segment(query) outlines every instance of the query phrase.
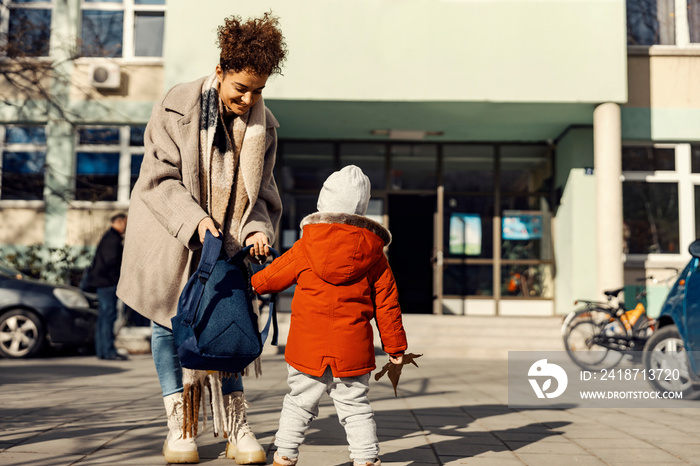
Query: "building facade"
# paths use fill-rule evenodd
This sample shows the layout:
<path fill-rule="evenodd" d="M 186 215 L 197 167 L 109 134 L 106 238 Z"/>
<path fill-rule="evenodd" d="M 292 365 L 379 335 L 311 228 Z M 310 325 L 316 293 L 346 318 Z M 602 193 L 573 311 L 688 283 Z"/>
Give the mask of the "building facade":
<path fill-rule="evenodd" d="M 359 165 L 372 180 L 370 215 L 391 229 L 394 241 L 386 251 L 398 282 L 404 312 L 474 315 L 551 315 L 568 313 L 575 299 L 600 299 L 602 290 L 626 286 L 626 299 L 633 302 L 638 289 L 645 289 L 652 314 L 666 293 L 665 279 L 688 261 L 687 246 L 696 238 L 700 219 L 700 122 L 700 4 L 695 0 L 570 1 L 376 0 L 234 2 L 212 0 L 204 10 L 197 3 L 168 0 L 5 1 L 0 8 L 0 32 L 5 38 L 0 65 L 0 147 L 2 154 L 0 197 L 0 244 L 15 249 L 38 243 L 79 247 L 96 243 L 113 211 L 126 209 L 143 153 L 143 132 L 153 104 L 172 85 L 212 73 L 217 62 L 216 29 L 226 15 L 257 16 L 270 9 L 280 18 L 290 52 L 282 75 L 270 78 L 263 97 L 280 122 L 276 176 L 285 209 L 276 246 L 285 251 L 299 236 L 299 221 L 314 210 L 320 185 L 331 172 L 347 164 Z M 17 75 L 37 77 L 23 89 Z"/>

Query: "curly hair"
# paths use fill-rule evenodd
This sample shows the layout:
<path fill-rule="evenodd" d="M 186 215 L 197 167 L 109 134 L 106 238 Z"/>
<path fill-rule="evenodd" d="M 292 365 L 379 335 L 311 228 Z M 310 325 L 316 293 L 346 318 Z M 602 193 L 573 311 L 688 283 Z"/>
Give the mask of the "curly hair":
<path fill-rule="evenodd" d="M 276 73 L 281 74 L 281 64 L 286 59 L 287 50 L 282 33 L 279 27 L 279 19 L 268 12 L 260 18 L 250 19 L 246 22 L 242 22 L 240 17 L 234 15 L 224 19 L 224 24 L 218 27 L 217 37 L 217 44 L 220 50 L 220 65 L 224 72 L 232 71 L 239 72 L 246 70 L 260 76 L 269 76 Z"/>

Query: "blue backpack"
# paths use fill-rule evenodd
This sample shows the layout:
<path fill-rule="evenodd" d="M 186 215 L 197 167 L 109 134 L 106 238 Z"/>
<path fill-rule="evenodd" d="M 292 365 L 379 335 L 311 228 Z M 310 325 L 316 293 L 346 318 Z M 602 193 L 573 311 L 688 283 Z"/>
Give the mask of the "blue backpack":
<path fill-rule="evenodd" d="M 252 247 L 245 247 L 230 259 L 222 252 L 222 237 L 215 237 L 207 231 L 198 268 L 188 281 L 179 298 L 177 313 L 171 320 L 176 347 L 182 367 L 203 370 L 213 370 L 231 373 L 240 373 L 261 354 L 272 323 L 273 327 L 272 345 L 276 345 L 278 332 L 274 299 L 270 299 L 268 320 L 262 332 L 258 331 L 258 320 L 252 305 L 254 295 L 250 282 L 250 275 L 244 261 Z M 274 258 L 279 254 L 271 248 Z"/>

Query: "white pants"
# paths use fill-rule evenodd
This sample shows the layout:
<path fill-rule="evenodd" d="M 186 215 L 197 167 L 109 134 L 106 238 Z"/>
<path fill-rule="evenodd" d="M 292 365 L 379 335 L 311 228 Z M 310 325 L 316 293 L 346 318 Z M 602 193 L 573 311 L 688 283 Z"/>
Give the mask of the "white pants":
<path fill-rule="evenodd" d="M 319 403 L 324 393 L 328 393 L 333 400 L 340 423 L 345 428 L 351 459 L 359 463 L 374 462 L 379 453 L 379 448 L 372 408 L 367 395 L 369 391 L 369 373 L 362 376 L 335 378 L 329 366 L 321 377 L 316 377 L 305 374 L 288 365 L 288 384 L 291 392 L 285 396 L 275 443 L 279 455 L 295 459 L 298 455 L 298 448 L 303 443 L 306 431 L 311 421 L 319 415 Z"/>

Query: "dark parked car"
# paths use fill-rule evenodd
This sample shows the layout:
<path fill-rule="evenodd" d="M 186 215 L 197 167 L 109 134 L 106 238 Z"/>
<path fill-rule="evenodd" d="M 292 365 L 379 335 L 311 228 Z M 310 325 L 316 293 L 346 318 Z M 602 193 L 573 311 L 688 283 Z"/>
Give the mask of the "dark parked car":
<path fill-rule="evenodd" d="M 0 356 L 8 358 L 21 358 L 30 357 L 40 352 L 46 344 L 53 346 L 82 346 L 94 342 L 94 330 L 98 312 L 96 298 L 83 292 L 78 288 L 53 284 L 40 280 L 33 279 L 0 262 Z"/>
<path fill-rule="evenodd" d="M 657 320 L 656 330 L 646 343 L 643 354 L 643 361 L 648 374 L 653 373 L 657 375 L 649 381 L 656 390 L 682 392 L 684 399 L 700 390 L 700 238 L 689 245 L 691 259 L 679 276 L 666 297 Z"/>

